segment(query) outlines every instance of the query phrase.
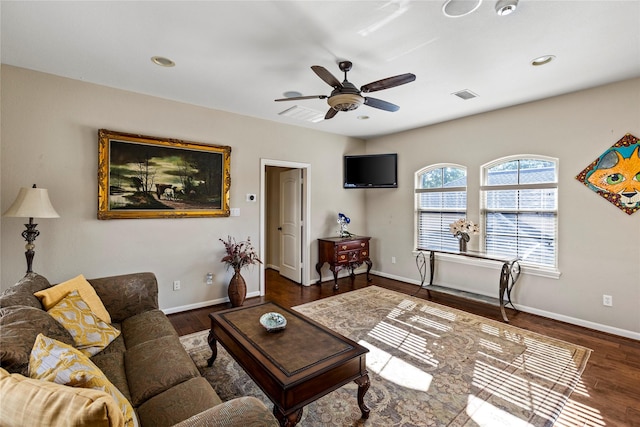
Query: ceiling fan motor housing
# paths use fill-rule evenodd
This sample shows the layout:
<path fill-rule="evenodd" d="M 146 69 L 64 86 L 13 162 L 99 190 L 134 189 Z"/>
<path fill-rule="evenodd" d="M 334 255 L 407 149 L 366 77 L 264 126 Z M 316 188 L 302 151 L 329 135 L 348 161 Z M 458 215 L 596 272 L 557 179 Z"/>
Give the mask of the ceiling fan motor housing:
<path fill-rule="evenodd" d="M 364 103 L 364 98 L 360 95 L 360 91 L 351 83 L 345 79 L 341 87 L 335 89 L 327 101 L 331 108 L 337 111 L 347 111 L 354 110 Z"/>

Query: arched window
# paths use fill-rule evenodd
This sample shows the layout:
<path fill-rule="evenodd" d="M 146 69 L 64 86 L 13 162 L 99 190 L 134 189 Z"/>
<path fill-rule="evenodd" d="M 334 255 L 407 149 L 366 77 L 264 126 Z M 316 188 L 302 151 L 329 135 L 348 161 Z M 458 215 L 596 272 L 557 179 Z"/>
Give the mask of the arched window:
<path fill-rule="evenodd" d="M 525 155 L 499 159 L 482 166 L 481 211 L 484 221 L 484 248 L 487 253 L 498 255 L 518 256 L 524 265 L 552 268 L 557 268 L 557 230 L 558 184 L 557 159 L 541 156 Z"/>
<path fill-rule="evenodd" d="M 467 198 L 467 173 L 465 167 L 452 164 L 439 164 L 426 167 L 415 173 L 416 238 L 416 249 L 428 249 L 457 251 L 459 247 L 458 241 L 450 232 L 449 225 L 457 220 L 466 216 Z"/>

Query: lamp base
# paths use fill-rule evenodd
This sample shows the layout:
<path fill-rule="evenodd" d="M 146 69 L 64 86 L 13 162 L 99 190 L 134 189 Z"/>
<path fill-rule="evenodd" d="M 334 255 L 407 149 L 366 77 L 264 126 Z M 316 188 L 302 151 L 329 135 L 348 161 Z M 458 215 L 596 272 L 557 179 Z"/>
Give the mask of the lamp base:
<path fill-rule="evenodd" d="M 39 230 L 36 230 L 37 224 L 33 224 L 33 218 L 29 218 L 29 223 L 25 224 L 26 230 L 22 232 L 22 237 L 28 242 L 25 246 L 26 251 L 25 255 L 27 263 L 27 274 L 33 272 L 32 267 L 33 259 L 35 254 L 34 250 L 35 246 L 33 242 L 35 241 L 36 237 L 40 234 Z"/>

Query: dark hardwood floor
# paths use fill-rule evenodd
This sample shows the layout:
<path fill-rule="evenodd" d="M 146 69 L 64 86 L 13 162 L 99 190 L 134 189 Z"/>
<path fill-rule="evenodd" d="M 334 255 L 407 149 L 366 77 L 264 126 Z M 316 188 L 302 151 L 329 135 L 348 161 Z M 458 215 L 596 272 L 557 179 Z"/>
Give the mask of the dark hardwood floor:
<path fill-rule="evenodd" d="M 508 315 L 512 325 L 586 347 L 593 350 L 583 375 L 581 384 L 576 388 L 557 423 L 557 427 L 577 426 L 640 427 L 640 342 L 525 313 L 509 310 Z M 307 287 L 298 285 L 280 276 L 276 271 L 266 270 L 266 297 L 246 299 L 245 305 L 269 301 L 289 307 L 365 287 L 371 284 L 411 295 L 416 292 L 417 286 L 373 275 L 372 282 L 367 283 L 363 274 L 357 276 L 353 282 L 348 278 L 339 279 L 340 290 L 333 290 L 333 281 Z M 208 316 L 210 312 L 231 307 L 225 304 L 169 315 L 170 320 L 180 335 L 184 335 L 208 329 L 210 325 Z M 501 317 L 497 307 L 432 292 L 432 301 L 499 321 Z M 427 291 L 420 291 L 418 297 L 427 299 Z"/>

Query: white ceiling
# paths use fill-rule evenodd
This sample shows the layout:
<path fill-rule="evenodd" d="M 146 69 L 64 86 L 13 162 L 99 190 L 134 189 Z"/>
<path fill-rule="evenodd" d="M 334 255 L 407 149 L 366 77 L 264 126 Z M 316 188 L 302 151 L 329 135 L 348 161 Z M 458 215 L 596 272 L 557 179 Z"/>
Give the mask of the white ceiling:
<path fill-rule="evenodd" d="M 568 1 L 520 0 L 518 10 L 509 16 L 498 16 L 495 11 L 496 0 L 484 0 L 476 11 L 463 17 L 450 18 L 441 13 L 445 0 L 423 1 L 338 1 L 110 1 L 106 2 L 6 1 L 1 2 L 1 58 L 3 63 L 154 96 L 338 134 L 366 138 L 405 130 L 639 76 L 640 72 L 640 0 Z M 297 91 L 305 95 L 329 95 L 332 89 L 310 70 L 310 65 L 321 65 L 343 81 L 337 62 L 346 59 L 354 64 L 348 80 L 358 86 L 390 76 L 411 72 L 417 76 L 417 81 L 371 95 L 399 105 L 400 111 L 392 113 L 365 106 L 313 124 L 282 116 L 277 113 L 296 105 L 324 113 L 329 109 L 325 99 L 273 102 L 287 91 Z M 174 68 L 161 68 L 150 61 L 155 54 L 175 60 Z M 551 53 L 557 59 L 545 66 L 531 67 L 530 60 Z M 451 94 L 466 88 L 480 96 L 465 102 Z M 357 120 L 360 115 L 369 115 L 369 120 Z"/>

